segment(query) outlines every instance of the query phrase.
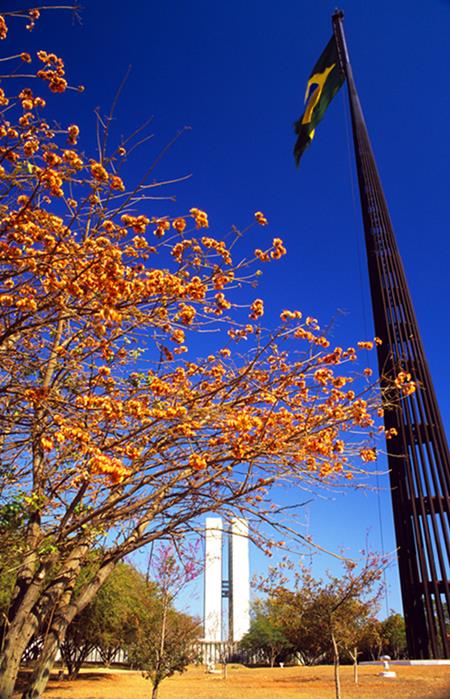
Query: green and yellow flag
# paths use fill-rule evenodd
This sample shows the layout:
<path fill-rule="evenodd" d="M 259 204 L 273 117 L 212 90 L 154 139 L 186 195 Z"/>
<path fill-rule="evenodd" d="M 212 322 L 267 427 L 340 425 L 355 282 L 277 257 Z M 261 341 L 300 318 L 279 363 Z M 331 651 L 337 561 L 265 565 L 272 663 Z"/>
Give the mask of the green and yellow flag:
<path fill-rule="evenodd" d="M 344 76 L 340 69 L 339 60 L 335 37 L 333 35 L 314 67 L 307 84 L 305 99 L 306 108 L 304 114 L 295 124 L 295 130 L 298 135 L 294 150 L 295 161 L 298 166 L 301 157 L 313 139 L 316 127 L 321 120 L 331 100 L 344 82 Z"/>

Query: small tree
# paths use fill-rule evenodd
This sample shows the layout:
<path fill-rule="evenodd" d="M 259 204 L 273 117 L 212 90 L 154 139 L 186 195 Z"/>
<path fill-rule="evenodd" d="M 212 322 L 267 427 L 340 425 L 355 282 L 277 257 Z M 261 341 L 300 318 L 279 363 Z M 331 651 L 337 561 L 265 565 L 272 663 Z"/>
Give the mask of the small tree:
<path fill-rule="evenodd" d="M 157 699 L 160 682 L 176 673 L 181 673 L 185 671 L 188 665 L 198 659 L 194 644 L 200 634 L 200 622 L 171 608 L 166 608 L 161 604 L 147 610 L 147 615 L 140 619 L 133 642 L 126 646 L 129 660 L 134 667 L 142 670 L 143 677 L 150 680 L 152 684 L 152 699 Z M 164 618 L 164 634 L 162 634 L 161 618 Z"/>
<path fill-rule="evenodd" d="M 183 549 L 166 546 L 159 549 L 155 555 L 151 567 L 159 592 L 157 600 L 146 606 L 146 613 L 136 620 L 136 627 L 133 639 L 127 646 L 128 657 L 132 664 L 143 671 L 143 676 L 152 682 L 152 699 L 157 699 L 160 682 L 177 672 L 182 673 L 197 656 L 193 643 L 200 635 L 200 623 L 191 617 L 174 610 L 173 601 L 186 584 L 193 580 L 200 570 L 200 564 L 195 562 L 195 548 Z"/>
<path fill-rule="evenodd" d="M 357 667 L 358 645 L 363 636 L 364 626 L 376 610 L 382 587 L 378 585 L 382 571 L 381 562 L 377 557 L 368 556 L 360 569 L 351 561 L 344 561 L 344 570 L 342 576 L 338 577 L 329 575 L 326 583 L 313 581 L 311 586 L 308 574 L 305 579 L 305 588 L 311 590 L 309 606 L 306 616 L 312 618 L 316 627 L 321 626 L 328 637 L 332 652 L 334 671 L 336 699 L 341 699 L 340 662 L 342 652 L 347 652 L 353 660 L 355 681 L 357 681 Z"/>

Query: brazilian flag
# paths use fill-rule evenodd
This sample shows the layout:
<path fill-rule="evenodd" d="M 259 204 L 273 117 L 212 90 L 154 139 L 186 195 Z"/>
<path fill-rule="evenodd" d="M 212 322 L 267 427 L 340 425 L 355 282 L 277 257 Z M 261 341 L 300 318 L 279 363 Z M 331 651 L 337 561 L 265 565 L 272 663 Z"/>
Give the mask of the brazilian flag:
<path fill-rule="evenodd" d="M 335 38 L 333 35 L 314 67 L 307 83 L 305 98 L 306 109 L 303 115 L 295 124 L 295 130 L 298 136 L 294 150 L 295 161 L 298 166 L 301 157 L 313 139 L 316 127 L 321 120 L 331 100 L 344 82 L 344 76 L 340 68 L 339 59 Z"/>

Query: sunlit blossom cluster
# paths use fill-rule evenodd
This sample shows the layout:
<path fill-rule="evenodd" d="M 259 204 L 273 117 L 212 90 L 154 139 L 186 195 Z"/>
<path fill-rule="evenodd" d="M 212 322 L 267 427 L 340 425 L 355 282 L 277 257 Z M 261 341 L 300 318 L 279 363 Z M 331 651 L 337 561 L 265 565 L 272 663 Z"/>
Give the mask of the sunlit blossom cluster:
<path fill-rule="evenodd" d="M 62 59 L 53 53 L 48 53 L 42 50 L 37 53 L 38 58 L 45 66 L 45 68 L 37 71 L 36 76 L 48 82 L 49 89 L 53 92 L 58 93 L 64 92 L 67 87 L 67 81 L 64 77 L 65 74 L 64 63 Z"/>
<path fill-rule="evenodd" d="M 197 208 L 191 208 L 189 212 L 194 219 L 197 228 L 208 228 L 209 225 L 207 213 Z"/>
<path fill-rule="evenodd" d="M 401 392 L 404 396 L 408 396 L 412 394 L 416 391 L 416 383 L 411 380 L 411 373 L 404 371 L 400 371 L 397 375 L 395 379 L 395 385 Z"/>

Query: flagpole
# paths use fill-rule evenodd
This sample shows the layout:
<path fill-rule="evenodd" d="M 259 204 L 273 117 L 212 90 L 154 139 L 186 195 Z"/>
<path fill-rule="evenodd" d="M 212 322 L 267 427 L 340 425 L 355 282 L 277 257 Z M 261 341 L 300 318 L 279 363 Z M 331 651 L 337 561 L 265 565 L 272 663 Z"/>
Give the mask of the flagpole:
<path fill-rule="evenodd" d="M 355 153 L 365 237 L 375 331 L 383 342 L 377 349 L 381 388 L 388 390 L 399 371 L 408 372 L 417 385 L 415 394 L 402 397 L 395 407 L 386 402 L 384 420 L 386 430 L 395 430 L 395 435 L 388 443 L 388 457 L 399 570 L 409 654 L 410 658 L 450 658 L 450 645 L 446 625 L 450 601 L 449 571 L 450 567 L 450 457 L 447 441 L 398 247 L 355 84 L 343 28 L 343 12 L 338 10 L 331 16 L 341 69 L 347 80 Z"/>

